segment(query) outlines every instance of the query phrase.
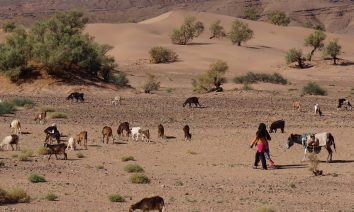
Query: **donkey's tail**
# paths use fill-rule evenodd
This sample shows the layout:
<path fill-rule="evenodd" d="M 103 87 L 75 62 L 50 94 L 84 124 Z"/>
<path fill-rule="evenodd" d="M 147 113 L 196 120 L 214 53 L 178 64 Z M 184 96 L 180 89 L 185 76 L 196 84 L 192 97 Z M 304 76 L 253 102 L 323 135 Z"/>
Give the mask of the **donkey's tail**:
<path fill-rule="evenodd" d="M 330 132 L 329 134 L 329 138 L 332 142 L 334 147 L 335 152 L 336 151 L 336 147 L 334 138 L 332 134 Z"/>

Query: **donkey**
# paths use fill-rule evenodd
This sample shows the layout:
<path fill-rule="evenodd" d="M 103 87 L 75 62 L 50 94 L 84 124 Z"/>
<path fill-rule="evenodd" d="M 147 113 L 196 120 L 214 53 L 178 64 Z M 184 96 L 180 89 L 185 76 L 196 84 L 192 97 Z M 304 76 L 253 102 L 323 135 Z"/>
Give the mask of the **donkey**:
<path fill-rule="evenodd" d="M 307 153 L 309 152 L 313 152 L 316 154 L 320 153 L 322 147 L 325 147 L 328 152 L 327 161 L 327 162 L 331 162 L 332 160 L 332 154 L 333 152 L 331 148 L 332 144 L 333 146 L 336 151 L 336 147 L 333 135 L 331 133 L 327 132 L 321 132 L 323 133 L 319 133 L 315 134 L 315 138 L 319 140 L 319 146 L 313 146 L 307 145 L 307 141 L 310 136 L 310 134 L 305 134 L 301 135 L 297 134 L 292 134 L 288 137 L 287 148 L 289 149 L 294 143 L 303 145 L 304 149 L 304 157 L 302 160 L 304 162 L 307 157 Z"/>

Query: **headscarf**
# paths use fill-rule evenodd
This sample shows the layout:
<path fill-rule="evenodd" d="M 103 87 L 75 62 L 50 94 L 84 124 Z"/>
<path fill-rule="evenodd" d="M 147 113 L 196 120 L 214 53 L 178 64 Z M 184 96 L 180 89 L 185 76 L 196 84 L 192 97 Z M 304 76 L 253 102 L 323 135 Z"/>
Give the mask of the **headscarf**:
<path fill-rule="evenodd" d="M 256 132 L 257 137 L 259 137 L 263 138 L 267 140 L 271 140 L 271 138 L 266 128 L 266 125 L 264 123 L 260 123 L 258 129 L 257 134 Z"/>

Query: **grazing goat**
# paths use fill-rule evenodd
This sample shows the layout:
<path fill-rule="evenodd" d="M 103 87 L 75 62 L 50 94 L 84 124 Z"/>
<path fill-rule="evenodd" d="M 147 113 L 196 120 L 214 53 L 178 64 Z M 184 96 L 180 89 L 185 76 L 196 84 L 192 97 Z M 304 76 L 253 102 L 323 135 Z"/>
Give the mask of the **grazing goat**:
<path fill-rule="evenodd" d="M 111 104 L 116 106 L 117 104 L 121 104 L 121 102 L 122 98 L 120 96 L 116 96 L 112 99 Z"/>
<path fill-rule="evenodd" d="M 19 134 L 21 133 L 21 124 L 19 120 L 17 119 L 16 119 L 12 121 L 10 125 L 10 127 L 12 131 L 12 133 Z"/>
<path fill-rule="evenodd" d="M 188 100 L 187 98 L 183 104 L 183 106 L 184 108 L 186 104 L 190 104 L 189 105 L 190 108 L 192 104 L 194 104 L 196 108 L 197 107 L 199 106 L 200 108 L 201 106 L 199 103 L 199 101 L 197 97 L 189 97 Z"/>
<path fill-rule="evenodd" d="M 53 145 L 46 143 L 44 143 L 44 147 L 47 148 L 49 156 L 48 161 L 49 161 L 53 153 L 55 155 L 56 159 L 58 159 L 57 154 L 63 154 L 64 156 L 64 160 L 67 160 L 67 153 L 65 152 L 67 147 L 67 145 L 63 143 L 57 144 L 53 144 Z"/>
<path fill-rule="evenodd" d="M 317 113 L 321 116 L 322 116 L 322 112 L 320 108 L 319 104 L 315 104 L 314 108 L 315 112 L 315 116 Z"/>
<path fill-rule="evenodd" d="M 0 147 L 2 150 L 4 146 L 7 145 L 6 151 L 7 150 L 9 149 L 9 146 L 11 146 L 13 152 L 14 150 L 13 144 L 14 145 L 16 145 L 16 150 L 19 150 L 19 146 L 18 148 L 19 142 L 19 136 L 15 134 L 11 134 L 13 135 L 7 136 L 2 140 L 2 141 L 0 145 Z"/>
<path fill-rule="evenodd" d="M 146 142 L 150 142 L 150 133 L 148 129 L 146 130 L 141 130 L 140 128 L 139 133 L 141 134 L 143 142 L 145 139 Z"/>
<path fill-rule="evenodd" d="M 285 121 L 283 120 L 279 120 L 274 122 L 270 125 L 270 131 L 268 132 L 273 133 L 273 132 L 276 133 L 277 129 L 281 129 L 281 132 L 284 133 L 285 123 Z"/>
<path fill-rule="evenodd" d="M 88 135 L 87 131 L 82 131 L 77 135 L 76 139 L 78 144 L 81 146 L 82 141 L 84 144 L 85 149 L 87 150 L 87 141 Z"/>
<path fill-rule="evenodd" d="M 75 98 L 78 103 L 79 99 L 82 103 L 84 100 L 84 93 L 72 92 L 74 93 L 72 93 L 65 99 L 70 100 L 71 100 L 73 101 Z"/>
<path fill-rule="evenodd" d="M 337 110 L 341 109 L 343 107 L 343 105 L 346 110 L 350 110 L 350 111 L 352 110 L 352 106 L 350 102 L 348 102 L 350 101 L 344 98 L 340 98 L 342 99 L 338 99 L 338 103 Z"/>
<path fill-rule="evenodd" d="M 165 137 L 164 132 L 164 128 L 162 124 L 159 124 L 158 127 L 158 138 L 164 139 Z"/>
<path fill-rule="evenodd" d="M 34 120 L 34 122 L 35 120 L 38 125 L 38 123 L 42 124 L 46 123 L 46 119 L 47 113 L 46 111 L 38 114 L 37 114 Z"/>
<path fill-rule="evenodd" d="M 102 132 L 103 138 L 102 142 L 104 143 L 105 137 L 106 139 L 106 143 L 108 144 L 110 136 L 111 138 L 112 136 L 113 142 L 114 144 L 114 139 L 112 131 L 112 128 L 107 126 L 105 126 L 104 128 L 103 126 Z"/>
<path fill-rule="evenodd" d="M 124 135 L 123 132 L 126 131 L 126 135 L 129 136 L 130 136 L 131 132 L 129 127 L 129 123 L 128 122 L 124 122 L 120 124 L 117 130 L 117 132 L 118 136 L 122 136 Z"/>
<path fill-rule="evenodd" d="M 136 141 L 138 141 L 140 133 L 141 128 L 139 127 L 133 127 L 131 130 L 132 139 Z"/>
<path fill-rule="evenodd" d="M 72 137 L 70 137 L 68 141 L 68 142 L 67 146 L 66 151 L 73 150 L 75 151 L 76 150 L 75 139 Z"/>
<path fill-rule="evenodd" d="M 293 101 L 293 108 L 296 110 L 300 111 L 301 108 L 300 101 Z"/>
<path fill-rule="evenodd" d="M 55 124 L 51 124 L 53 125 L 49 127 L 44 130 L 44 132 L 46 135 L 46 137 L 44 143 L 48 143 L 48 142 L 52 143 L 52 140 L 55 139 L 59 145 L 60 141 L 60 137 L 61 137 L 60 133 L 57 128 Z"/>
<path fill-rule="evenodd" d="M 190 127 L 187 125 L 186 124 L 183 128 L 185 141 L 189 141 L 188 140 L 190 141 L 192 136 L 190 132 Z"/>
<path fill-rule="evenodd" d="M 163 212 L 165 209 L 164 199 L 162 197 L 158 196 L 153 196 L 155 197 L 145 198 L 138 202 L 130 206 L 129 211 L 130 212 L 132 212 L 139 209 L 143 211 L 143 212 L 153 210 L 158 210 L 159 212 Z"/>

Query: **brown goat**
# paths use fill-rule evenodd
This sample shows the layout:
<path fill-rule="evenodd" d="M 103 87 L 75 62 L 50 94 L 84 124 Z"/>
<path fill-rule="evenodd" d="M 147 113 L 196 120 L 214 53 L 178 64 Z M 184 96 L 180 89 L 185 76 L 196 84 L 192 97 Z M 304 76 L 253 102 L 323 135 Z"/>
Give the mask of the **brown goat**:
<path fill-rule="evenodd" d="M 146 142 L 150 142 L 150 133 L 148 129 L 146 130 L 141 130 L 140 128 L 139 133 L 141 134 L 143 142 L 145 139 Z"/>
<path fill-rule="evenodd" d="M 185 141 L 189 140 L 190 141 L 192 136 L 190 132 L 188 131 L 190 131 L 190 127 L 187 125 L 185 125 L 184 128 L 183 127 Z"/>
<path fill-rule="evenodd" d="M 164 211 L 165 207 L 164 200 L 162 197 L 158 196 L 153 196 L 155 197 L 145 198 L 135 204 L 131 205 L 129 209 L 129 212 L 132 212 L 139 209 L 143 211 L 144 212 L 152 210 L 157 210 L 160 212 Z"/>
<path fill-rule="evenodd" d="M 164 139 L 165 138 L 164 133 L 164 128 L 162 124 L 159 124 L 158 127 L 158 138 Z"/>
<path fill-rule="evenodd" d="M 106 140 L 107 145 L 109 141 L 109 137 L 112 137 L 113 141 L 114 144 L 114 140 L 112 131 L 111 127 L 105 126 L 104 128 L 103 126 L 102 132 L 103 138 L 102 142 L 104 143 L 105 137 L 106 139 Z"/>
<path fill-rule="evenodd" d="M 49 161 L 53 153 L 55 155 L 56 159 L 58 159 L 57 154 L 63 154 L 64 156 L 64 160 L 67 160 L 67 153 L 65 152 L 67 147 L 67 145 L 63 143 L 57 144 L 53 144 L 53 145 L 46 143 L 44 143 L 44 147 L 48 149 L 48 152 L 49 156 L 48 161 Z"/>
<path fill-rule="evenodd" d="M 44 124 L 46 123 L 46 119 L 47 113 L 46 111 L 44 112 L 37 114 L 34 120 L 34 122 L 35 120 L 37 124 L 40 123 L 40 124 Z"/>
<path fill-rule="evenodd" d="M 88 135 L 87 131 L 83 131 L 78 134 L 76 139 L 78 144 L 81 146 L 81 142 L 83 142 L 85 148 L 87 151 L 87 139 Z"/>
<path fill-rule="evenodd" d="M 118 136 L 122 136 L 124 135 L 123 132 L 126 131 L 126 135 L 128 138 L 131 134 L 131 131 L 129 127 L 129 123 L 128 122 L 124 122 L 120 124 L 117 130 L 117 132 Z"/>
<path fill-rule="evenodd" d="M 294 101 L 293 104 L 293 108 L 296 110 L 300 111 L 301 107 L 300 102 L 298 101 Z"/>

